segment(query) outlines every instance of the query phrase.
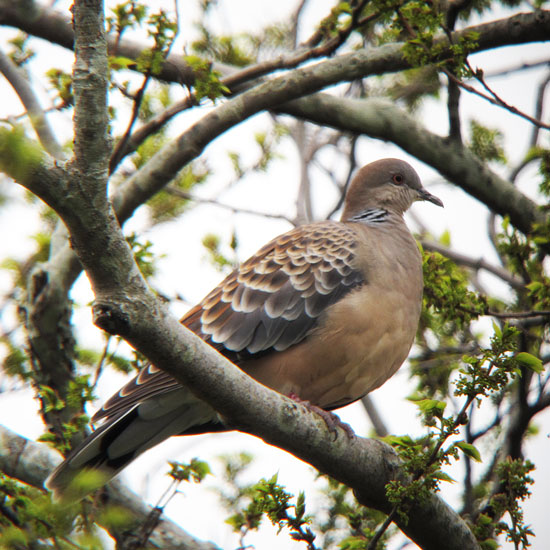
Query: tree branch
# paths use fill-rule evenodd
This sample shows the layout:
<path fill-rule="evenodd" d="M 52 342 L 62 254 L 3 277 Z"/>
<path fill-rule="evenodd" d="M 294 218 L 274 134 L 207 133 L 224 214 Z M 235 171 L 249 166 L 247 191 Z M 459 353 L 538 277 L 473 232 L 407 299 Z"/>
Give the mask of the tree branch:
<path fill-rule="evenodd" d="M 43 484 L 48 475 L 61 461 L 59 454 L 46 445 L 31 441 L 0 425 L 0 470 L 7 475 L 33 487 L 43 490 Z M 138 529 L 145 522 L 152 512 L 153 508 L 142 502 L 140 498 L 132 492 L 119 481 L 115 480 L 108 484 L 102 495 L 108 505 L 123 508 L 131 519 L 130 524 L 118 525 L 114 522 L 109 522 L 106 526 L 114 539 L 122 539 L 128 530 Z M 217 550 L 216 546 L 209 542 L 204 542 L 194 538 L 169 519 L 162 518 L 149 539 L 153 547 L 169 550 Z M 101 526 L 101 514 L 96 519 Z"/>
<path fill-rule="evenodd" d="M 435 251 L 451 259 L 456 263 L 476 270 L 483 269 L 495 275 L 507 283 L 514 288 L 519 289 L 523 289 L 525 285 L 524 281 L 501 266 L 490 264 L 483 258 L 474 258 L 461 254 L 439 244 L 429 241 L 421 240 L 422 247 L 426 250 Z"/>
<path fill-rule="evenodd" d="M 444 70 L 445 74 L 457 85 L 465 89 L 465 90 L 482 98 L 494 105 L 502 107 L 512 113 L 523 118 L 539 128 L 548 130 L 550 129 L 550 125 L 545 123 L 538 119 L 527 114 L 505 101 L 488 86 L 483 77 L 483 72 L 478 70 L 474 71 L 467 62 L 468 66 L 474 75 L 476 79 L 488 93 L 486 94 L 467 84 L 463 81 L 457 78 L 448 70 Z"/>
<path fill-rule="evenodd" d="M 109 148 L 110 142 L 108 134 L 107 102 L 108 78 L 107 48 L 104 29 L 104 8 L 102 0 L 92 0 L 80 1 L 76 0 L 73 9 L 76 39 L 75 44 L 75 62 L 73 72 L 73 86 L 75 98 L 74 115 L 74 146 L 75 162 L 81 177 L 89 177 L 95 182 L 106 188 Z"/>
<path fill-rule="evenodd" d="M 360 400 L 367 414 L 377 436 L 378 437 L 382 438 L 386 436 L 390 433 L 385 423 L 373 401 L 371 397 L 367 394 Z"/>
<path fill-rule="evenodd" d="M 260 111 L 302 95 L 309 94 L 337 82 L 400 70 L 409 66 L 401 52 L 401 44 L 389 44 L 382 47 L 350 53 L 301 69 L 296 69 L 282 76 L 261 84 L 218 107 L 161 150 L 139 171 L 124 184 L 114 198 L 114 205 L 121 220 L 127 219 L 136 208 L 152 196 L 177 174 L 182 167 L 199 154 L 209 142 L 232 126 Z M 534 221 L 543 221 L 543 216 L 533 203 L 504 180 L 492 173 L 467 149 L 459 148 L 426 131 L 421 132 L 407 116 L 398 115 L 408 122 L 406 135 L 390 131 L 401 121 L 387 121 L 384 116 L 376 116 L 377 124 L 370 125 L 364 116 L 354 120 L 346 119 L 346 125 L 338 124 L 343 117 L 333 111 L 330 116 L 322 111 L 301 108 L 295 103 L 289 113 L 317 122 L 325 120 L 327 124 L 353 131 L 392 140 L 407 151 L 432 165 L 446 177 L 502 215 L 510 214 L 512 223 L 525 233 L 529 232 Z M 462 34 L 473 31 L 480 34 L 475 52 L 503 45 L 547 39 L 550 28 L 550 12 L 540 10 L 534 13 L 524 14 L 472 27 L 452 34 L 454 42 Z M 343 104 L 339 108 L 345 109 L 344 104 L 353 100 L 332 99 Z M 0 1 L 0 22 L 2 18 L 4 3 Z M 368 126 L 375 126 L 372 132 L 366 131 Z M 299 101 L 308 102 L 315 98 L 307 98 Z M 13 8 L 6 9 L 9 14 L 13 14 Z M 446 37 L 440 37 L 440 41 L 447 42 Z M 325 104 L 332 100 L 323 98 Z M 359 102 L 356 110 L 360 115 Z M 385 127 L 381 127 L 381 119 Z"/>
<path fill-rule="evenodd" d="M 532 12 L 519 14 L 506 18 L 470 27 L 452 33 L 454 43 L 464 34 L 473 32 L 479 35 L 472 53 L 509 45 L 548 40 L 550 29 L 550 10 L 537 10 Z M 0 24 L 15 27 L 31 35 L 45 39 L 68 49 L 72 49 L 74 36 L 69 18 L 54 9 L 29 1 L 23 6 L 10 0 L 0 0 Z M 167 59 L 158 76 L 160 80 L 192 86 L 195 80 L 193 72 L 181 56 L 172 54 Z M 121 39 L 115 54 L 136 60 L 146 46 L 126 39 Z M 391 72 L 411 67 L 401 55 L 402 44 L 397 43 L 394 48 L 397 59 L 390 62 L 385 72 Z M 212 67 L 225 75 L 234 72 L 234 68 L 216 62 Z M 113 54 L 116 43 L 116 35 L 108 35 L 108 51 Z M 439 36 L 433 43 L 448 42 L 446 36 Z M 364 57 L 368 57 L 373 50 L 372 49 L 357 52 Z M 313 43 L 304 44 L 311 47 Z"/>
<path fill-rule="evenodd" d="M 502 216 L 509 216 L 512 224 L 525 233 L 530 233 L 533 223 L 542 223 L 545 217 L 536 204 L 511 184 L 493 172 L 467 148 L 451 142 L 428 131 L 409 115 L 388 101 L 374 98 L 361 100 L 335 97 L 320 93 L 279 106 L 277 110 L 318 123 L 392 142 L 399 146 L 409 153 L 437 170 L 449 181 L 459 186 L 465 191 L 485 204 L 496 213 Z"/>
<path fill-rule="evenodd" d="M 449 139 L 456 142 L 458 144 L 462 144 L 461 122 L 459 114 L 460 88 L 456 82 L 449 78 L 447 87 L 448 93 L 448 98 L 447 105 L 449 124 Z"/>
<path fill-rule="evenodd" d="M 43 39 L 68 49 L 73 49 L 74 41 L 74 34 L 71 19 L 64 14 L 48 6 L 29 0 L 23 3 L 10 0 L 0 0 L 0 25 L 5 25 L 15 27 L 29 34 Z M 195 79 L 193 72 L 185 62 L 183 56 L 172 54 L 167 58 L 159 75 L 160 80 L 181 83 L 185 85 L 192 85 Z M 118 41 L 118 35 L 112 33 L 107 38 L 108 50 L 110 54 L 125 57 L 136 60 L 148 45 L 126 39 Z M 220 64 L 219 68 L 223 68 Z"/>
<path fill-rule="evenodd" d="M 537 91 L 537 95 L 535 107 L 535 115 L 534 115 L 536 119 L 542 119 L 544 107 L 544 102 L 547 89 L 550 83 L 550 73 L 547 74 L 539 85 Z M 540 127 L 536 126 L 533 127 L 532 136 L 530 142 L 530 146 L 534 148 L 537 145 L 540 132 Z"/>
<path fill-rule="evenodd" d="M 232 211 L 234 213 L 242 213 L 267 218 L 286 221 L 295 227 L 296 221 L 285 215 L 281 214 L 274 214 L 245 208 L 237 207 L 223 203 L 216 199 L 209 199 L 195 196 L 190 193 L 168 185 L 165 190 L 167 193 L 182 199 L 198 203 L 199 204 L 209 204 Z"/>
<path fill-rule="evenodd" d="M 23 73 L 11 60 L 4 52 L 0 51 L 0 70 L 11 85 L 26 109 L 30 121 L 37 135 L 39 140 L 46 151 L 55 158 L 61 159 L 65 156 L 51 128 L 28 80 Z"/>

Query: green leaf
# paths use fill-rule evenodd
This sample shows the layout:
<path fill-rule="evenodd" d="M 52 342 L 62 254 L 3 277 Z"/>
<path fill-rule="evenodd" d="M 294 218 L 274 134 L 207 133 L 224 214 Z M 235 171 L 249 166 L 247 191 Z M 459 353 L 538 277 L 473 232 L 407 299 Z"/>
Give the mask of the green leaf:
<path fill-rule="evenodd" d="M 451 244 L 451 235 L 449 231 L 450 230 L 445 230 L 441 235 L 439 239 L 440 243 L 445 246 L 449 247 Z"/>
<path fill-rule="evenodd" d="M 122 69 L 128 69 L 132 68 L 136 66 L 136 60 L 122 56 L 111 56 L 109 59 L 109 67 L 115 70 Z"/>
<path fill-rule="evenodd" d="M 437 470 L 437 471 L 433 473 L 433 477 L 440 480 L 445 481 L 452 483 L 456 483 L 456 480 L 444 472 L 440 470 Z"/>
<path fill-rule="evenodd" d="M 502 331 L 499 325 L 494 321 L 492 323 L 495 336 L 499 338 L 502 338 Z"/>
<path fill-rule="evenodd" d="M 422 399 L 420 400 L 416 400 L 416 404 L 420 410 L 422 412 L 426 414 L 433 414 L 439 416 L 442 414 L 447 404 L 444 402 L 432 399 Z"/>
<path fill-rule="evenodd" d="M 498 550 L 499 546 L 498 542 L 492 539 L 488 539 L 484 541 L 479 542 L 482 550 Z"/>
<path fill-rule="evenodd" d="M 460 448 L 465 454 L 474 460 L 478 462 L 482 462 L 480 453 L 475 446 L 464 441 L 456 442 L 456 446 Z"/>
<path fill-rule="evenodd" d="M 381 440 L 392 446 L 398 446 L 405 447 L 412 446 L 416 443 L 410 436 L 406 435 L 402 436 L 389 435 L 381 438 Z"/>
<path fill-rule="evenodd" d="M 21 184 L 24 184 L 29 176 L 42 164 L 44 156 L 44 152 L 39 143 L 26 137 L 23 126 L 19 125 L 10 129 L 6 127 L 0 128 L 0 171 L 4 172 Z"/>
<path fill-rule="evenodd" d="M 525 352 L 519 352 L 515 357 L 516 361 L 522 366 L 526 367 L 532 370 L 537 373 L 541 373 L 544 369 L 543 365 L 542 360 L 529 353 Z"/>

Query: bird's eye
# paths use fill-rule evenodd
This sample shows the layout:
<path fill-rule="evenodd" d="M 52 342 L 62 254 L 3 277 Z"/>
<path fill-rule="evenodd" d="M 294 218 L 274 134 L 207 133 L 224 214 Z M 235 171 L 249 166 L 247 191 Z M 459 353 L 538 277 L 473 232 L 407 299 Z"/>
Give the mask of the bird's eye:
<path fill-rule="evenodd" d="M 393 183 L 397 184 L 398 185 L 402 184 L 404 180 L 403 176 L 400 174 L 394 174 L 392 178 Z"/>

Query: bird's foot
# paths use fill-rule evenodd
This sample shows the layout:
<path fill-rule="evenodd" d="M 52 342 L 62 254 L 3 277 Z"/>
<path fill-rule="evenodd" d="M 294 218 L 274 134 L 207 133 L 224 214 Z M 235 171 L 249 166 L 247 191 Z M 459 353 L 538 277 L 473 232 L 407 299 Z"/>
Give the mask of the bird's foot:
<path fill-rule="evenodd" d="M 335 414 L 313 404 L 309 401 L 301 399 L 299 396 L 292 392 L 287 396 L 297 403 L 304 405 L 308 410 L 317 414 L 323 419 L 330 432 L 334 434 L 334 439 L 336 440 L 338 433 L 337 428 L 339 427 L 345 432 L 349 439 L 355 439 L 356 436 L 352 428 L 349 424 L 342 422 L 340 418 Z"/>

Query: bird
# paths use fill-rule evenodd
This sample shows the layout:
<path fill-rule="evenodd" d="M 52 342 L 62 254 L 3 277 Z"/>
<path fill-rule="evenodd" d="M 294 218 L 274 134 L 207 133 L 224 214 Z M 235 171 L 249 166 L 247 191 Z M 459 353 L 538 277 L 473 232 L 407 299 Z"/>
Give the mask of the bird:
<path fill-rule="evenodd" d="M 428 201 L 443 208 L 442 201 L 427 191 L 413 167 L 401 159 L 387 158 L 375 161 L 358 170 L 347 190 L 340 221 L 326 220 L 299 226 L 273 239 L 231 273 L 181 319 L 182 323 L 258 382 L 284 395 L 293 397 L 323 411 L 332 411 L 358 400 L 381 385 L 395 373 L 406 359 L 413 344 L 420 316 L 423 291 L 422 258 L 417 244 L 402 216 L 415 201 Z M 63 495 L 82 472 L 100 473 L 97 486 L 103 485 L 142 453 L 173 435 L 188 435 L 227 430 L 214 408 L 195 397 L 189 390 L 156 366 L 149 364 L 105 403 L 91 419 L 101 423 L 51 474 L 45 485 L 57 495 Z"/>

